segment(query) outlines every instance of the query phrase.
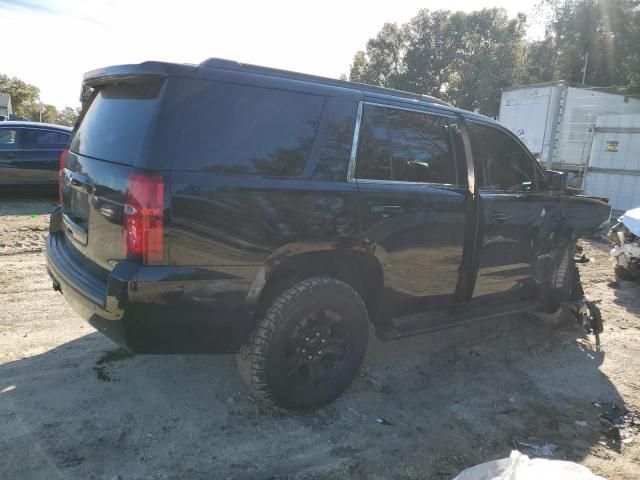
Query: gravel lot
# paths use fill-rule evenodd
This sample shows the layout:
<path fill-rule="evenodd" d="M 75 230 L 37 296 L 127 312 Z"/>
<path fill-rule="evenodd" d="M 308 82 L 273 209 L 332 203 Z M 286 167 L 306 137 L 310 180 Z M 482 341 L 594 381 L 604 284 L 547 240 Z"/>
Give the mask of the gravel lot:
<path fill-rule="evenodd" d="M 372 340 L 364 373 L 341 399 L 321 410 L 307 415 L 276 416 L 258 410 L 236 372 L 234 356 L 129 356 L 82 321 L 69 308 L 61 295 L 53 291 L 44 266 L 44 241 L 53 200 L 2 198 L 0 202 L 0 475 L 0 479 L 48 479 L 373 478 L 451 478 L 468 466 L 508 455 L 517 443 L 554 443 L 553 457 L 579 462 L 610 479 L 640 479 L 640 426 L 623 429 L 622 441 L 602 434 L 607 428 L 598 415 L 611 413 L 610 403 L 637 413 L 640 409 L 640 283 L 612 283 L 612 269 L 607 256 L 608 246 L 595 241 L 584 244 L 591 262 L 580 266 L 586 294 L 601 301 L 606 326 L 600 353 L 577 326 L 553 331 L 518 317 L 385 344 Z M 377 425 L 375 417 L 384 417 L 391 425 Z"/>

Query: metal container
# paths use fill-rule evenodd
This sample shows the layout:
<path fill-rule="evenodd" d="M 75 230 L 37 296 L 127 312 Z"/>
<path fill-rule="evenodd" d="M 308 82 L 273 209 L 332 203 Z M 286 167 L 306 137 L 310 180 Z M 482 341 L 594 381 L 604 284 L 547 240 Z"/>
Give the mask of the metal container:
<path fill-rule="evenodd" d="M 537 156 L 542 163 L 549 164 L 553 144 L 555 125 L 557 118 L 560 99 L 564 86 L 559 84 L 540 84 L 507 89 L 502 92 L 499 116 L 499 121 L 517 135 L 525 144 L 533 154 Z"/>
<path fill-rule="evenodd" d="M 597 116 L 608 114 L 640 114 L 640 99 L 624 95 L 609 89 L 574 85 L 563 82 L 528 85 L 504 90 L 501 99 L 499 121 L 517 135 L 547 168 L 562 170 L 573 173 L 578 185 L 582 184 L 582 178 L 590 151 L 593 132 Z"/>
<path fill-rule="evenodd" d="M 609 198 L 609 203 L 617 213 L 640 206 L 640 113 L 632 115 L 601 115 L 597 117 L 589 152 L 584 183 L 584 188 L 588 193 Z"/>

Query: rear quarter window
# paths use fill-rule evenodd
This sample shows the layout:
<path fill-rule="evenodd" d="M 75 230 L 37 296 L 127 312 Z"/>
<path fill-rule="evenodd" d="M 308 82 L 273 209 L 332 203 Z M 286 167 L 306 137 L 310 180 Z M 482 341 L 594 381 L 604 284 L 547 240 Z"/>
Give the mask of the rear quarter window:
<path fill-rule="evenodd" d="M 325 100 L 322 96 L 266 88 L 199 80 L 195 85 L 189 104 L 185 110 L 178 151 L 174 168 L 228 174 L 243 174 L 285 177 L 294 177 L 302 172 L 308 159 L 322 116 Z"/>
<path fill-rule="evenodd" d="M 356 101 L 349 99 L 327 97 L 325 103 L 323 117 L 310 158 L 301 175 L 321 181 L 346 182 L 349 163 L 351 152 L 358 105 Z"/>

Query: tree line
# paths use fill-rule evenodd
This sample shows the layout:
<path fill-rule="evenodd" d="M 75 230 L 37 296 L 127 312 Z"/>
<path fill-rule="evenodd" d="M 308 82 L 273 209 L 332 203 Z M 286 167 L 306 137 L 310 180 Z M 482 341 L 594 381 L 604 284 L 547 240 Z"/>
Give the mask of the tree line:
<path fill-rule="evenodd" d="M 79 114 L 79 108 L 65 107 L 59 111 L 54 105 L 46 104 L 41 105 L 40 100 L 40 92 L 39 88 L 18 78 L 0 74 L 0 93 L 8 93 L 11 97 L 12 108 L 14 115 L 18 118 L 34 121 L 38 121 L 69 126 L 73 126 Z M 41 107 L 44 108 L 41 115 Z"/>
<path fill-rule="evenodd" d="M 636 0 L 542 0 L 535 13 L 545 24 L 545 37 L 538 41 L 526 41 L 527 18 L 523 13 L 509 19 L 505 10 L 496 8 L 470 12 L 423 9 L 406 24 L 386 23 L 377 35 L 366 43 L 366 48 L 356 53 L 350 67 L 349 80 L 435 96 L 464 109 L 476 111 L 492 116 L 497 116 L 502 89 L 525 84 L 561 80 L 580 83 L 583 79 L 583 67 L 587 59 L 585 83 L 592 86 L 626 86 L 629 93 L 639 93 L 640 73 L 640 2 Z"/>

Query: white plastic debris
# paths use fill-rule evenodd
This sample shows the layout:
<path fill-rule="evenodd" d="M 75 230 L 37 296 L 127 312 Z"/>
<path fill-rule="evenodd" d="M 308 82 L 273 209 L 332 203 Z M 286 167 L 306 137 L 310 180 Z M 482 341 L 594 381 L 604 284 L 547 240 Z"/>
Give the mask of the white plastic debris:
<path fill-rule="evenodd" d="M 633 234 L 640 237 L 640 207 L 630 210 L 626 211 L 621 218 L 622 223 L 626 226 L 629 231 Z"/>
<path fill-rule="evenodd" d="M 454 480 L 578 480 L 607 480 L 602 477 L 593 474 L 590 470 L 583 466 L 572 462 L 566 461 L 543 459 L 531 459 L 526 455 L 514 450 L 508 458 L 487 462 L 467 469 L 460 473 Z"/>

